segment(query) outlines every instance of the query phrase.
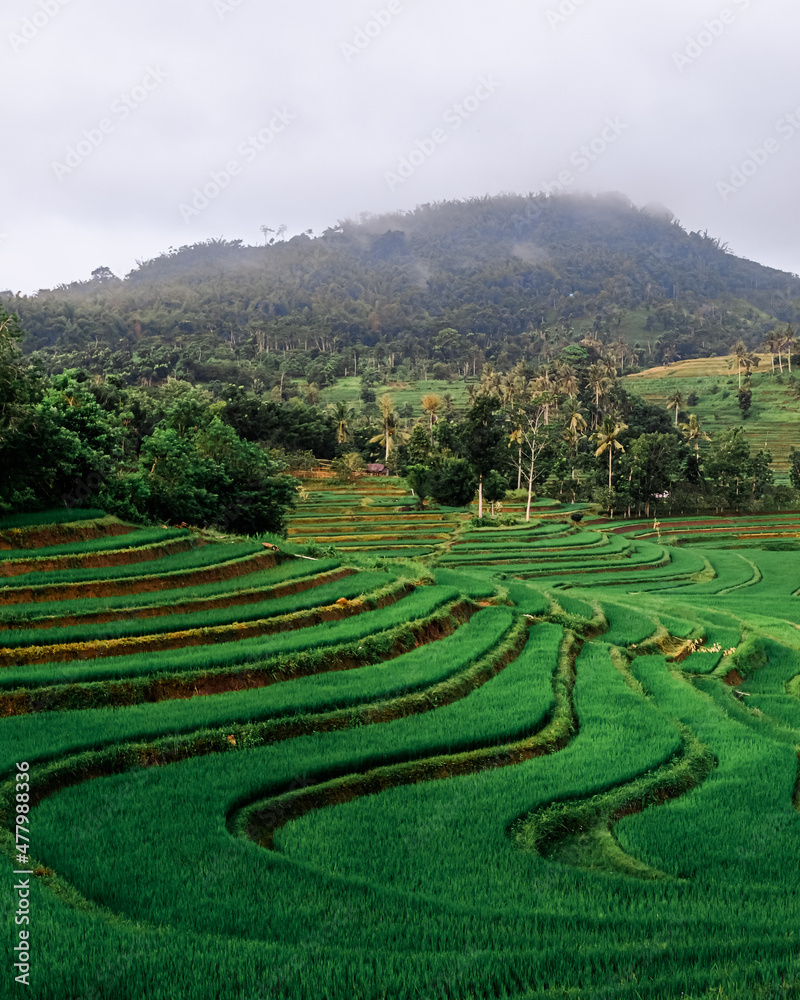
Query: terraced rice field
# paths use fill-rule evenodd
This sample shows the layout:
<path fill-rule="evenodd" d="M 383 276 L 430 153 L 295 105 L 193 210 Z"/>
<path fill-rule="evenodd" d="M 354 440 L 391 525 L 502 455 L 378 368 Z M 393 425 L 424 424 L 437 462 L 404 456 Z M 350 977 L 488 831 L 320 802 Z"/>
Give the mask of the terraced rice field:
<path fill-rule="evenodd" d="M 747 419 L 743 420 L 738 405 L 738 373 L 735 361 L 732 368 L 728 368 L 729 358 L 721 357 L 677 362 L 625 377 L 623 383 L 627 390 L 654 404 L 665 407 L 670 396 L 679 390 L 686 401 L 693 392 L 699 398 L 693 406 L 684 401 L 682 413 L 694 413 L 700 418 L 704 431 L 712 435 L 735 426 L 742 426 L 753 453 L 762 448 L 771 451 L 779 477 L 787 478 L 790 449 L 796 446 L 800 435 L 800 402 L 792 396 L 788 382 L 788 372 L 785 360 L 782 382 L 772 374 L 770 355 L 760 355 L 760 365 L 751 374 L 752 404 Z M 702 441 L 699 448 L 708 447 Z"/>
<path fill-rule="evenodd" d="M 444 508 L 417 510 L 415 499 L 399 480 L 379 477 L 365 477 L 351 484 L 339 484 L 333 481 L 310 481 L 306 483 L 308 498 L 299 504 L 290 521 L 289 539 L 299 543 L 314 542 L 322 546 L 334 545 L 343 553 L 361 552 L 412 558 L 427 556 L 449 543 L 457 529 L 468 517 L 463 510 Z"/>
<path fill-rule="evenodd" d="M 473 530 L 462 512 L 399 512 L 409 501 L 393 482 L 373 482 L 355 487 L 320 486 L 294 517 L 289 539 L 229 541 L 187 529 L 139 528 L 92 511 L 85 519 L 40 515 L 0 523 L 0 862 L 4 868 L 2 997 L 29 986 L 37 999 L 372 1000 L 800 998 L 798 753 L 800 732 L 800 514 L 662 522 L 608 522 L 543 501 L 527 526 Z"/>

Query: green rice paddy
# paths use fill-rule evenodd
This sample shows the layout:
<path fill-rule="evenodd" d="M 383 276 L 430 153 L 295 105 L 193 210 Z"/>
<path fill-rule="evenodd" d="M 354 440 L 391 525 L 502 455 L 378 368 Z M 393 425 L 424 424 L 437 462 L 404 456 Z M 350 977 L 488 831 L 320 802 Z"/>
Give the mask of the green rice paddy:
<path fill-rule="evenodd" d="M 48 513 L 5 520 L 1 568 L 40 557 L 47 567 L 4 578 L 0 596 L 0 859 L 5 875 L 3 932 L 9 956 L 20 941 L 12 907 L 15 879 L 30 878 L 30 995 L 47 1000 L 274 1000 L 614 1000 L 800 999 L 800 798 L 800 550 L 800 514 L 662 521 L 608 521 L 589 515 L 576 526 L 567 507 L 540 501 L 529 524 L 475 529 L 463 511 L 419 511 L 395 479 L 353 483 L 314 482 L 276 553 L 253 540 L 225 541 L 185 531 L 127 528 L 95 511 L 71 521 Z M 188 540 L 191 549 L 129 564 L 121 554 L 163 539 Z M 10 958 L 0 972 L 3 997 L 22 989 Z"/>

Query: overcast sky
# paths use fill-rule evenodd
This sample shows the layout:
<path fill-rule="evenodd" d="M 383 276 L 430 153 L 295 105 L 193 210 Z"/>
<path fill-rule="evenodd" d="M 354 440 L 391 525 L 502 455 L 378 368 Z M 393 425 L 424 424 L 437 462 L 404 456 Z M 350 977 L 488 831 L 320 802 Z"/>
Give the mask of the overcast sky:
<path fill-rule="evenodd" d="M 120 276 L 166 249 L 215 237 L 262 242 L 261 226 L 319 233 L 343 218 L 488 193 L 556 190 L 625 192 L 635 203 L 663 202 L 688 229 L 708 230 L 741 255 L 794 272 L 800 271 L 798 212 L 800 201 L 800 78 L 797 71 L 800 6 L 796 0 L 451 0 L 285 0 L 5 0 L 0 11 L 0 87 L 4 151 L 0 163 L 0 287 L 27 292 L 87 277 L 104 264 Z"/>

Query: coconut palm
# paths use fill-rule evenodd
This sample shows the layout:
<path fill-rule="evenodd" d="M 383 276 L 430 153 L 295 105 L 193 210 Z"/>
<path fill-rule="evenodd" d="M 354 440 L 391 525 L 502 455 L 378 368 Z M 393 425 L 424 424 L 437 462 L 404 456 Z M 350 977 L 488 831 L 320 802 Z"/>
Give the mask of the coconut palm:
<path fill-rule="evenodd" d="M 742 368 L 746 369 L 748 375 L 752 367 L 758 367 L 760 360 L 757 355 L 751 353 L 741 339 L 734 346 L 731 359 L 729 362 L 729 367 L 733 367 L 733 363 L 737 364 L 738 372 L 738 388 L 741 389 L 741 378 Z"/>
<path fill-rule="evenodd" d="M 394 406 L 394 401 L 389 393 L 385 393 L 380 396 L 378 401 L 380 409 L 383 427 L 379 434 L 370 439 L 370 443 L 378 443 L 380 442 L 385 444 L 385 461 L 388 461 L 393 439 L 399 430 L 397 422 L 398 418 Z"/>
<path fill-rule="evenodd" d="M 688 422 L 681 425 L 682 432 L 685 439 L 689 444 L 693 443 L 697 454 L 699 451 L 699 440 L 711 441 L 710 435 L 703 431 L 699 418 L 694 414 L 690 414 Z"/>
<path fill-rule="evenodd" d="M 796 338 L 795 332 L 791 326 L 787 326 L 782 338 L 782 345 L 786 352 L 789 372 L 791 375 L 791 361 L 792 353 Z"/>
<path fill-rule="evenodd" d="M 782 360 L 781 356 L 782 346 L 782 335 L 776 331 L 772 331 L 765 339 L 763 349 L 769 352 L 771 356 L 771 370 L 774 376 L 775 370 L 775 355 L 778 354 L 780 371 L 782 375 Z"/>
<path fill-rule="evenodd" d="M 429 430 L 431 445 L 433 444 L 433 428 L 437 413 L 442 407 L 444 402 L 441 397 L 436 394 L 427 394 L 422 397 L 421 402 L 422 407 L 429 415 Z"/>
<path fill-rule="evenodd" d="M 684 402 L 682 394 L 679 390 L 675 390 L 668 399 L 667 404 L 667 409 L 670 410 L 675 409 L 675 426 L 677 427 L 679 411 Z"/>
<path fill-rule="evenodd" d="M 501 392 L 501 376 L 493 369 L 492 365 L 487 363 L 483 367 L 480 382 L 480 392 L 486 395 L 495 395 L 499 396 Z"/>
<path fill-rule="evenodd" d="M 624 372 L 625 357 L 628 352 L 628 346 L 626 342 L 622 337 L 618 337 L 610 346 L 611 356 L 620 361 L 621 369 Z"/>
<path fill-rule="evenodd" d="M 576 371 L 571 365 L 565 363 L 557 366 L 558 391 L 571 399 L 575 399 L 579 393 L 579 384 Z"/>
<path fill-rule="evenodd" d="M 517 465 L 518 476 L 517 485 L 517 489 L 521 489 L 522 467 L 522 452 L 524 440 L 523 428 L 519 422 L 511 425 L 509 436 L 508 447 L 512 447 L 512 445 L 516 445 L 518 450 Z"/>
<path fill-rule="evenodd" d="M 354 412 L 353 406 L 349 406 L 342 401 L 329 405 L 328 410 L 336 423 L 336 439 L 338 444 L 346 443 L 351 438 L 350 420 Z"/>
<path fill-rule="evenodd" d="M 585 437 L 577 431 L 577 429 L 567 426 L 562 434 L 562 438 L 566 443 L 569 449 L 570 453 L 574 456 L 577 452 L 580 441 Z"/>
<path fill-rule="evenodd" d="M 595 363 L 590 366 L 588 371 L 587 382 L 589 389 L 595 394 L 595 406 L 599 412 L 601 401 L 612 387 L 613 383 L 607 374 L 605 367 L 599 363 Z M 595 426 L 597 426 L 598 417 L 595 413 Z"/>
<path fill-rule="evenodd" d="M 587 422 L 581 404 L 577 400 L 571 399 L 564 405 L 562 413 L 563 419 L 567 427 L 577 430 L 582 433 L 587 429 Z"/>
<path fill-rule="evenodd" d="M 625 449 L 619 440 L 620 434 L 627 429 L 627 424 L 616 422 L 612 417 L 605 417 L 601 426 L 591 437 L 596 446 L 595 457 L 601 456 L 604 452 L 608 451 L 608 467 L 609 471 L 608 484 L 611 489 L 612 464 L 613 453 L 616 449 L 624 453 Z"/>

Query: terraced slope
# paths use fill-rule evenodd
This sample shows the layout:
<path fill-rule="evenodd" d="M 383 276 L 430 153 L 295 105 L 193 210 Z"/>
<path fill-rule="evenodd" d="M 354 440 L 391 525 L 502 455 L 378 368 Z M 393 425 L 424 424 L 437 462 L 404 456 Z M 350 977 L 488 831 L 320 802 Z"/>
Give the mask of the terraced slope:
<path fill-rule="evenodd" d="M 489 998 L 788 998 L 800 996 L 797 778 L 800 741 L 800 569 L 787 518 L 696 526 L 674 523 L 653 538 L 646 523 L 576 525 L 566 510 L 541 506 L 533 523 L 513 529 L 459 529 L 427 550 L 415 527 L 398 563 L 356 564 L 347 552 L 310 559 L 295 540 L 319 535 L 294 528 L 291 542 L 227 542 L 189 532 L 172 536 L 188 549 L 131 563 L 132 544 L 105 519 L 23 526 L 40 549 L 14 543 L 1 569 L 39 558 L 0 589 L 0 859 L 9 881 L 30 879 L 31 994 L 50 1000 L 96 997 L 206 1000 Z M 322 523 L 344 540 L 388 523 L 353 513 L 357 493 L 325 498 Z M 13 964 L 5 963 L 1 995 L 14 995 Z M 18 939 L 16 923 L 3 924 L 10 955 Z M 433 553 L 428 565 L 405 558 L 416 547 Z M 382 499 L 390 517 L 398 499 L 386 483 Z"/>
<path fill-rule="evenodd" d="M 670 396 L 678 390 L 686 400 L 693 392 L 699 399 L 692 407 L 684 403 L 685 412 L 693 412 L 699 417 L 706 431 L 712 434 L 736 426 L 742 426 L 753 451 L 766 447 L 772 453 L 776 469 L 785 476 L 788 469 L 790 448 L 796 446 L 800 429 L 800 405 L 790 391 L 786 361 L 783 361 L 783 376 L 779 371 L 776 357 L 776 370 L 773 375 L 770 355 L 760 355 L 760 364 L 751 375 L 752 406 L 743 425 L 738 405 L 738 374 L 735 358 L 711 358 L 682 361 L 626 376 L 623 381 L 626 390 L 664 408 Z"/>
<path fill-rule="evenodd" d="M 467 516 L 464 511 L 442 509 L 417 511 L 415 498 L 411 496 L 400 480 L 377 477 L 368 477 L 344 486 L 328 480 L 306 482 L 308 497 L 298 507 L 290 521 L 289 539 L 301 543 L 316 543 L 322 546 L 334 545 L 343 553 L 363 552 L 404 557 L 427 556 L 448 543 Z"/>

